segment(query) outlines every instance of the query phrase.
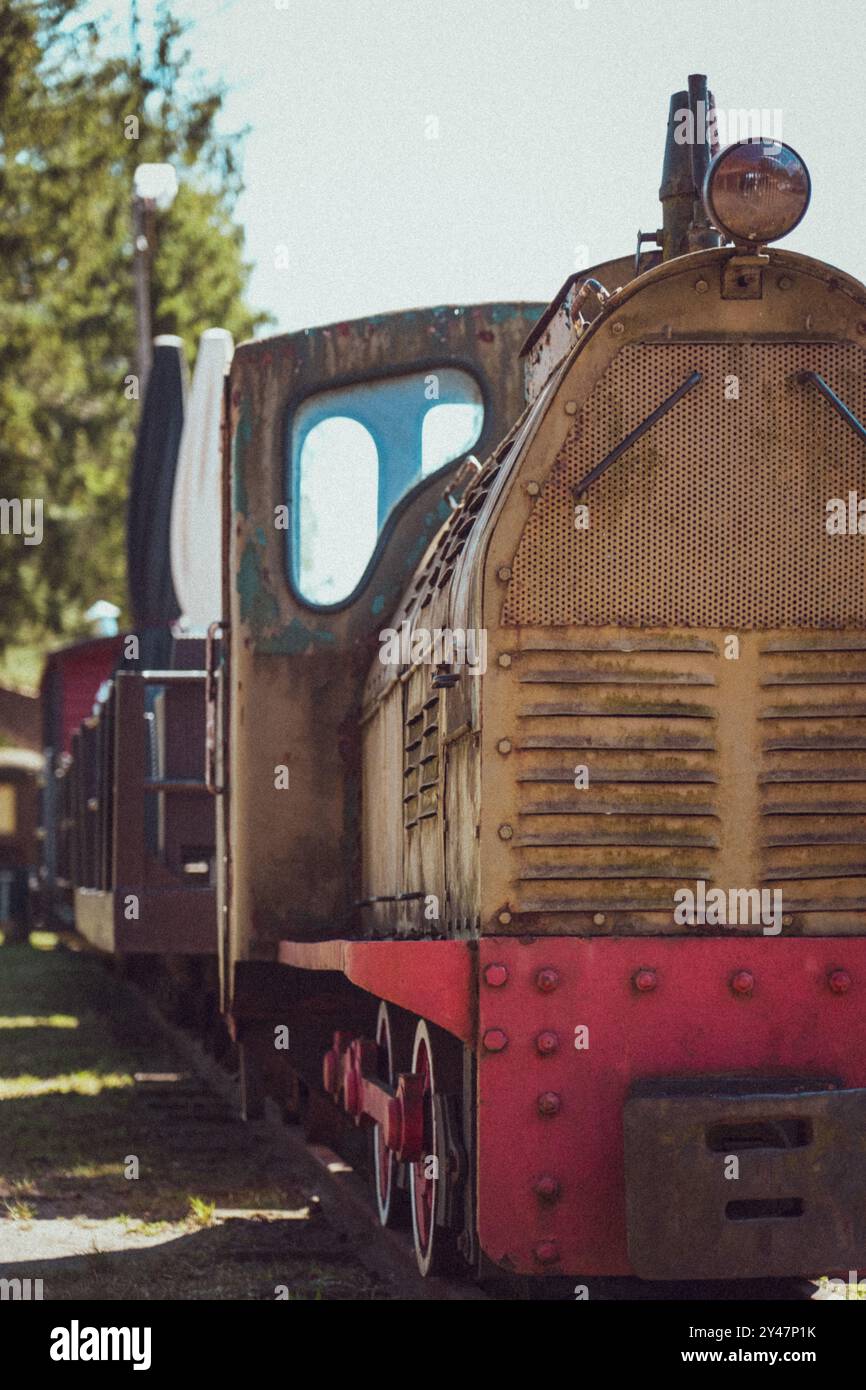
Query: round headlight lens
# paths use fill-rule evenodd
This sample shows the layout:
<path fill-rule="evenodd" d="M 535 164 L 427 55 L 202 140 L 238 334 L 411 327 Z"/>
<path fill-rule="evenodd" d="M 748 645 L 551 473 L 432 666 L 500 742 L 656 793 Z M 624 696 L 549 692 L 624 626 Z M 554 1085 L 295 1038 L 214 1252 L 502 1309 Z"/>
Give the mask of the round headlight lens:
<path fill-rule="evenodd" d="M 811 180 L 804 160 L 789 146 L 776 141 L 746 140 L 727 147 L 718 153 L 711 163 L 704 182 L 703 198 L 707 214 L 713 224 L 734 242 L 765 243 L 785 236 L 797 226 L 805 214 L 811 197 Z"/>

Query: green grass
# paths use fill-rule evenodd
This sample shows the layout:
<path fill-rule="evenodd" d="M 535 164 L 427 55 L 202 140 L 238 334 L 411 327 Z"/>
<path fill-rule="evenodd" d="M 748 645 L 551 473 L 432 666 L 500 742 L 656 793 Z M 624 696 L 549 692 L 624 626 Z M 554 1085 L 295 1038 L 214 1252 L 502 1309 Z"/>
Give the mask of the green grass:
<path fill-rule="evenodd" d="M 20 1221 L 32 1221 L 35 1216 L 35 1210 L 29 1203 L 6 1199 L 3 1204 L 8 1217 L 13 1220 Z"/>
<path fill-rule="evenodd" d="M 45 1299 L 276 1299 L 276 1289 L 287 1286 L 293 1299 L 374 1299 L 396 1295 L 365 1270 L 351 1244 L 323 1218 L 278 1141 L 240 1123 L 191 1080 L 132 992 L 108 965 L 89 954 L 64 950 L 51 936 L 33 934 L 31 945 L 0 948 L 0 1273 L 44 1279 Z M 81 1226 L 84 1255 L 35 1258 L 3 1268 L 3 1224 L 9 1222 L 41 1239 L 58 1219 Z M 136 1084 L 139 1073 L 175 1074 L 177 1083 Z M 138 1160 L 138 1179 L 125 1177 L 132 1155 Z M 107 1237 L 124 1248 L 106 1252 Z"/>
<path fill-rule="evenodd" d="M 216 1207 L 216 1202 L 211 1202 L 196 1196 L 190 1196 L 188 1204 L 189 1210 L 189 1219 L 192 1224 L 201 1227 L 213 1226 Z"/>

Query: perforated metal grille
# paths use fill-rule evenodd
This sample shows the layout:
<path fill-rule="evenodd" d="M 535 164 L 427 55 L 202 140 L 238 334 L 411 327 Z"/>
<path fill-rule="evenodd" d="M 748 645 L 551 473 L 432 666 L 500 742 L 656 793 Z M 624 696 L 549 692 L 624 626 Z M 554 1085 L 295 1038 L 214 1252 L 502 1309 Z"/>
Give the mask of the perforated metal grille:
<path fill-rule="evenodd" d="M 866 418 L 866 375 L 863 351 L 854 345 L 721 343 L 629 345 L 620 352 L 574 423 L 521 537 L 503 610 L 504 624 L 720 627 L 736 630 L 802 627 L 840 628 L 866 626 L 863 537 L 827 534 L 827 499 L 866 495 L 866 446 L 814 387 L 798 381 L 803 370 L 817 370 L 861 420 Z M 589 530 L 575 529 L 575 486 L 696 369 L 703 379 L 590 486 L 583 500 L 589 505 Z"/>

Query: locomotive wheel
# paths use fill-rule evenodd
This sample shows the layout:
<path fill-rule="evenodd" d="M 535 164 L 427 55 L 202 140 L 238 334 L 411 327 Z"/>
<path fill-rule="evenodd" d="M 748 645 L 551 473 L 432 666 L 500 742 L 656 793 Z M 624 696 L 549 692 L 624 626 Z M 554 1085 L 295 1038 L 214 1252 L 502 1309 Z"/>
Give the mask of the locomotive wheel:
<path fill-rule="evenodd" d="M 398 1226 L 404 1224 L 406 1209 L 406 1194 L 398 1186 L 399 1165 L 393 1152 L 386 1147 L 380 1125 L 374 1125 L 372 1133 L 372 1175 L 378 1215 L 381 1226 Z M 400 1030 L 396 1016 L 384 1000 L 379 1005 L 375 1035 L 378 1046 L 378 1078 L 393 1087 L 404 1059 L 400 1055 Z"/>
<path fill-rule="evenodd" d="M 424 1079 L 424 1154 L 419 1162 L 410 1165 L 410 1199 L 414 1250 L 420 1272 L 424 1277 L 453 1269 L 457 1259 L 456 1241 L 452 1232 L 436 1224 L 435 1216 L 440 1183 L 448 1182 L 449 1162 L 443 1135 L 440 1130 L 434 1101 L 438 1093 L 459 1088 L 457 1060 L 449 1039 L 422 1019 L 417 1024 L 412 1056 L 412 1071 Z"/>

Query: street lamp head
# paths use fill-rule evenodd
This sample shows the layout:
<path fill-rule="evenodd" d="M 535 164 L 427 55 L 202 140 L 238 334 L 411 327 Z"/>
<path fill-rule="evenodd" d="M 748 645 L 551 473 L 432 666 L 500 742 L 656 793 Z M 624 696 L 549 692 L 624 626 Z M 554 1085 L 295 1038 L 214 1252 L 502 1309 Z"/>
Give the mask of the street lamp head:
<path fill-rule="evenodd" d="M 134 174 L 133 185 L 135 196 L 146 202 L 151 203 L 161 210 L 167 209 L 174 200 L 178 190 L 178 182 L 175 168 L 170 164 L 143 163 L 137 167 Z"/>
<path fill-rule="evenodd" d="M 93 624 L 98 635 L 110 637 L 118 634 L 118 621 L 121 611 L 116 605 L 104 599 L 99 599 L 85 612 L 85 619 Z"/>

